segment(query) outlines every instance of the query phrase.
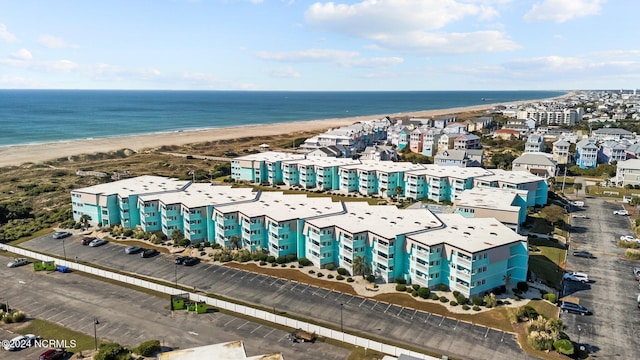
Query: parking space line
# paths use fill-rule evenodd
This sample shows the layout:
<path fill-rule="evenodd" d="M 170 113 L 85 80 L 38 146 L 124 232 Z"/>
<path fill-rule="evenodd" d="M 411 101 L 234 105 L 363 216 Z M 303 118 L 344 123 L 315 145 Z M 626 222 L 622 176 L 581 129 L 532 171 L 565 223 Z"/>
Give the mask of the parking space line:
<path fill-rule="evenodd" d="M 503 342 L 505 333 L 503 330 L 500 342 Z"/>
<path fill-rule="evenodd" d="M 227 269 L 222 273 L 219 275 L 223 276 L 230 270 L 232 269 L 229 268 Z"/>
<path fill-rule="evenodd" d="M 240 326 L 236 328 L 238 330 L 244 326 L 245 325 L 249 323 L 249 321 L 247 321 L 241 325 Z"/>
<path fill-rule="evenodd" d="M 371 307 L 372 311 L 378 303 L 379 302 L 375 301 L 373 306 Z"/>
<path fill-rule="evenodd" d="M 484 336 L 486 338 L 489 332 L 490 328 L 487 328 L 486 332 Z"/>
<path fill-rule="evenodd" d="M 418 310 L 415 310 L 413 315 L 411 316 L 411 320 L 413 320 L 415 316 L 418 312 Z"/>
<path fill-rule="evenodd" d="M 348 304 L 349 304 L 351 300 L 352 300 L 357 297 L 353 296 L 350 296 L 352 297 L 345 303 Z"/>
<path fill-rule="evenodd" d="M 311 285 L 306 285 L 308 286 L 304 288 L 301 292 L 302 293 L 304 293 L 307 289 L 311 287 Z"/>
<path fill-rule="evenodd" d="M 330 292 L 329 292 L 324 296 L 322 297 L 325 298 L 334 291 L 331 289 Z"/>
<path fill-rule="evenodd" d="M 393 304 L 389 304 L 386 309 L 385 309 L 383 313 L 386 313 L 392 305 Z"/>
<path fill-rule="evenodd" d="M 365 299 L 363 299 L 362 303 L 361 303 L 357 306 L 361 307 L 363 303 L 364 304 L 367 300 L 366 297 Z"/>
<path fill-rule="evenodd" d="M 258 325 L 258 327 L 257 327 L 249 333 L 253 334 L 255 331 L 256 331 L 262 327 L 262 325 Z"/>
<path fill-rule="evenodd" d="M 236 320 L 238 318 L 233 318 L 222 326 L 226 327 L 228 325 L 232 322 Z"/>
<path fill-rule="evenodd" d="M 454 324 L 453 330 L 455 330 L 456 329 L 458 324 L 459 324 L 459 320 L 457 320 L 455 326 Z"/>
<path fill-rule="evenodd" d="M 397 315 L 395 316 L 399 317 L 402 312 L 402 311 L 406 308 L 402 307 L 401 308 Z"/>
<path fill-rule="evenodd" d="M 442 318 L 438 326 L 442 326 L 441 325 L 445 318 L 443 315 Z"/>
<path fill-rule="evenodd" d="M 269 286 L 273 286 L 274 284 L 280 280 L 281 279 L 276 278 L 276 280 L 272 282 Z"/>
<path fill-rule="evenodd" d="M 337 301 L 345 294 L 341 292 L 337 293 L 339 294 L 337 298 L 334 300 Z"/>
<path fill-rule="evenodd" d="M 275 331 L 275 329 L 272 329 L 272 330 L 268 332 L 268 333 L 263 336 L 263 338 L 265 338 Z"/>
<path fill-rule="evenodd" d="M 290 290 L 293 291 L 299 284 L 300 286 L 300 283 L 296 283 Z"/>
<path fill-rule="evenodd" d="M 429 315 L 425 320 L 424 322 L 426 323 L 430 318 L 432 315 L 432 313 L 429 313 Z"/>

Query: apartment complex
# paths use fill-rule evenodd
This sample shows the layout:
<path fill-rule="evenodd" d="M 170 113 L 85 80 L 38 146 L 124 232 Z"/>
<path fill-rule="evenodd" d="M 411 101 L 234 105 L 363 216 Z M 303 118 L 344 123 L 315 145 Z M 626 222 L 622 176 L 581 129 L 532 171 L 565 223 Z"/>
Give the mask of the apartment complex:
<path fill-rule="evenodd" d="M 93 223 L 104 225 L 120 224 L 129 228 L 140 227 L 147 231 L 160 231 L 169 236 L 176 230 L 182 231 L 186 237 L 194 242 L 206 241 L 228 247 L 232 245 L 232 238 L 237 238 L 241 247 L 254 251 L 263 250 L 274 256 L 294 255 L 308 258 L 317 268 L 333 264 L 353 272 L 354 257 L 361 256 L 376 276 L 386 282 L 392 282 L 399 277 L 426 286 L 444 284 L 468 296 L 478 295 L 504 284 L 503 277 L 508 273 L 514 281 L 525 281 L 528 261 L 527 255 L 527 240 L 495 219 L 487 218 L 468 219 L 458 214 L 438 217 L 426 209 L 401 210 L 394 206 L 373 206 L 363 202 L 334 202 L 329 198 L 310 198 L 304 195 L 286 195 L 280 192 L 255 192 L 248 188 L 235 188 L 195 183 L 153 176 L 143 176 L 74 190 L 71 194 L 74 219 L 79 220 L 82 215 L 90 215 Z"/>
<path fill-rule="evenodd" d="M 546 181 L 530 173 L 522 171 L 487 170 L 475 167 L 460 168 L 456 166 L 442 166 L 434 164 L 425 165 L 400 162 L 342 159 L 333 159 L 334 163 L 329 163 L 323 158 L 301 158 L 297 155 L 286 156 L 276 152 L 246 155 L 232 160 L 232 176 L 235 180 L 274 185 L 282 184 L 292 186 L 301 186 L 313 190 L 329 190 L 345 194 L 356 193 L 367 196 L 392 197 L 403 197 L 416 200 L 429 199 L 438 202 L 448 201 L 452 203 L 460 192 L 478 186 L 528 190 L 527 206 L 541 206 L 546 204 L 548 191 Z M 282 177 L 293 173 L 300 174 L 302 170 L 308 180 L 303 183 L 300 177 Z M 260 177 L 254 171 L 260 171 Z"/>

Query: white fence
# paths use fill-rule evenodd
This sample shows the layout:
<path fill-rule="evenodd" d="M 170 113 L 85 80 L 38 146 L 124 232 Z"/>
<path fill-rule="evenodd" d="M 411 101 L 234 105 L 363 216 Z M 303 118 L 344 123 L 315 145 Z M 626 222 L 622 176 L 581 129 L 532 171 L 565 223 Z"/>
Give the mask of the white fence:
<path fill-rule="evenodd" d="M 191 301 L 203 302 L 211 306 L 281 325 L 296 329 L 300 328 L 306 331 L 313 332 L 321 336 L 394 356 L 409 355 L 419 359 L 434 360 L 440 359 L 431 356 L 365 338 L 352 335 L 305 322 L 278 315 L 258 309 L 213 298 L 199 294 L 137 278 L 91 267 L 71 261 L 67 261 L 35 252 L 3 244 L 0 244 L 0 250 L 5 250 L 23 256 L 43 261 L 53 261 L 59 266 L 65 266 L 70 269 L 87 273 L 148 289 L 169 295 L 188 294 Z"/>

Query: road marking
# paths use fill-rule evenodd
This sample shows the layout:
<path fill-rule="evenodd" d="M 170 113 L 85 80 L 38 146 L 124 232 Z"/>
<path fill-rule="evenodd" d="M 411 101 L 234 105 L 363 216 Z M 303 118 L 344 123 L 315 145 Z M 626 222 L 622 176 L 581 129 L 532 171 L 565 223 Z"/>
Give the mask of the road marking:
<path fill-rule="evenodd" d="M 411 316 L 411 320 L 413 320 L 413 319 L 417 313 L 418 311 L 419 310 L 415 310 L 414 314 Z"/>
<path fill-rule="evenodd" d="M 386 313 L 388 310 L 392 305 L 390 303 L 386 309 L 385 309 L 383 313 Z"/>
<path fill-rule="evenodd" d="M 487 330 L 484 336 L 486 338 L 490 329 L 491 328 L 487 328 Z"/>
<path fill-rule="evenodd" d="M 456 329 L 458 324 L 459 324 L 459 320 L 457 320 L 455 326 L 454 324 L 453 330 L 455 330 Z"/>
<path fill-rule="evenodd" d="M 503 342 L 504 337 L 505 333 L 506 332 L 502 332 L 501 340 L 499 341 Z"/>
<path fill-rule="evenodd" d="M 338 301 L 344 294 L 345 293 L 339 292 L 339 294 L 337 298 L 334 300 Z"/>
<path fill-rule="evenodd" d="M 263 336 L 263 338 L 265 338 L 271 334 L 271 333 L 275 331 L 275 329 L 272 329 L 272 330 L 268 332 L 268 333 Z"/>
<path fill-rule="evenodd" d="M 247 321 L 241 325 L 238 327 L 237 326 L 237 330 L 238 330 L 244 326 L 245 325 L 249 323 L 249 321 Z"/>
<path fill-rule="evenodd" d="M 330 292 L 329 292 L 324 296 L 322 297 L 325 298 L 334 291 L 331 289 Z"/>
<path fill-rule="evenodd" d="M 280 280 L 281 279 L 276 278 L 276 280 L 272 282 L 269 286 L 273 286 L 274 284 Z"/>
<path fill-rule="evenodd" d="M 361 303 L 357 306 L 361 307 L 363 303 L 364 304 L 365 303 L 367 299 L 363 299 L 362 303 Z"/>
<path fill-rule="evenodd" d="M 441 320 L 441 321 L 438 326 L 441 326 L 442 322 L 444 321 L 445 317 L 443 316 Z"/>
<path fill-rule="evenodd" d="M 289 290 L 292 291 L 299 285 L 301 284 L 299 283 L 297 283 Z"/>
<path fill-rule="evenodd" d="M 395 316 L 399 317 L 402 312 L 402 311 L 406 308 L 402 307 L 401 308 L 397 315 Z"/>
<path fill-rule="evenodd" d="M 378 303 L 379 302 L 375 301 L 373 306 L 371 307 L 372 311 Z"/>
<path fill-rule="evenodd" d="M 304 293 L 307 289 L 311 287 L 311 285 L 306 285 L 308 286 L 304 288 L 301 292 L 302 293 Z"/>
<path fill-rule="evenodd" d="M 236 320 L 238 318 L 234 318 L 232 319 L 223 325 L 225 327 L 231 323 L 232 322 Z"/>
<path fill-rule="evenodd" d="M 351 297 L 346 303 L 347 304 L 349 304 L 351 300 L 352 300 L 357 297 L 352 296 Z"/>
<path fill-rule="evenodd" d="M 249 333 L 253 334 L 255 331 L 256 331 L 262 327 L 262 325 L 258 325 L 258 327 L 257 327 Z"/>

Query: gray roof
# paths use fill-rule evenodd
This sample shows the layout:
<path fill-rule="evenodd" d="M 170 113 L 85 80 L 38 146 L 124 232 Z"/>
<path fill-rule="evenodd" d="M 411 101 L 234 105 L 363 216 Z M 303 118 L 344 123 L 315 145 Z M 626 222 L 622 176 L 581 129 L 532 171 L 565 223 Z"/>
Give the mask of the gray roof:
<path fill-rule="evenodd" d="M 554 146 L 570 146 L 570 143 L 567 141 L 563 139 L 561 139 L 553 143 Z"/>
<path fill-rule="evenodd" d="M 592 148 L 597 149 L 597 148 L 594 143 L 593 140 L 592 140 L 587 139 L 579 141 L 576 145 L 576 148 Z"/>
<path fill-rule="evenodd" d="M 555 165 L 552 160 L 549 159 L 545 154 L 539 153 L 534 153 L 528 152 L 530 153 L 525 153 L 521 155 L 521 156 L 514 160 L 512 164 L 524 164 L 544 166 L 553 166 Z"/>
<path fill-rule="evenodd" d="M 604 135 L 633 135 L 633 133 L 624 129 L 616 128 L 602 128 L 594 131 L 595 134 Z"/>
<path fill-rule="evenodd" d="M 463 161 L 466 157 L 466 151 L 464 150 L 459 150 L 449 149 L 443 151 L 435 156 L 435 158 L 441 159 L 456 160 Z"/>

